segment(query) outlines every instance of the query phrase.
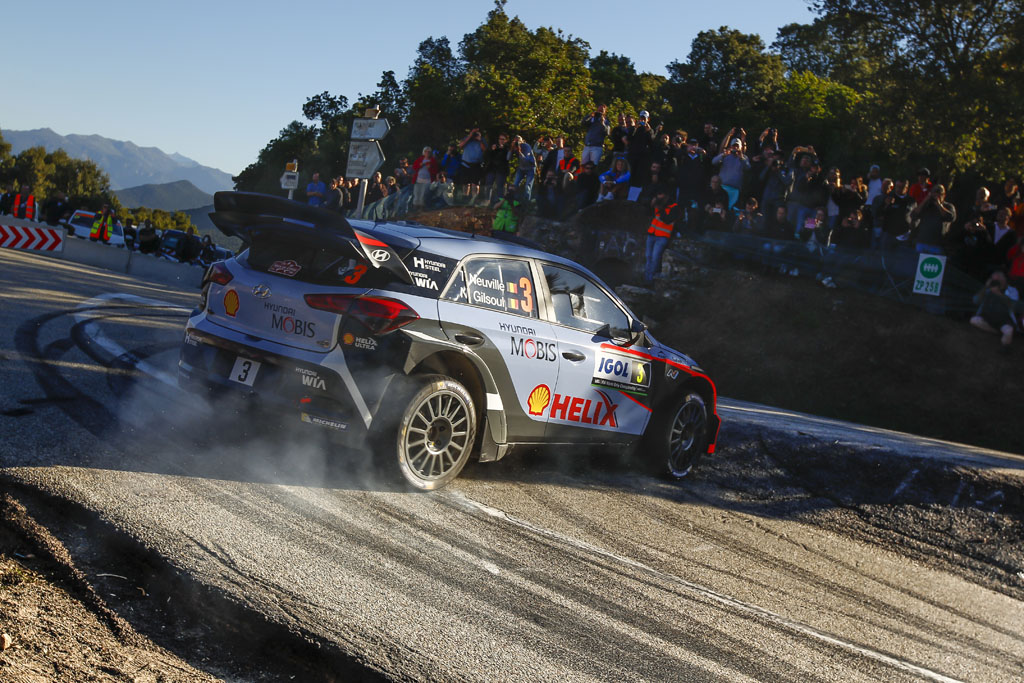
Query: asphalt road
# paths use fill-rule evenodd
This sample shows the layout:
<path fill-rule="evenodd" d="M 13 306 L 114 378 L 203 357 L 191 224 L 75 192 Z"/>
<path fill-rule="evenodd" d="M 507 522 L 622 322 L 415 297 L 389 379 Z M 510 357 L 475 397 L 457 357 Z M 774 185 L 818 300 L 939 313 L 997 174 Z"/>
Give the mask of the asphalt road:
<path fill-rule="evenodd" d="M 601 455 L 514 454 L 502 461 L 471 467 L 447 490 L 431 494 L 398 491 L 376 476 L 371 453 L 334 449 L 312 426 L 270 418 L 238 419 L 247 406 L 208 405 L 172 386 L 182 322 L 198 293 L 148 285 L 130 277 L 0 249 L 0 465 L 7 477 L 82 505 L 203 583 L 315 642 L 333 643 L 389 678 L 442 680 L 792 680 L 797 681 L 932 680 L 1024 680 L 1024 606 L 1020 601 L 893 552 L 802 522 L 796 510 L 827 503 L 793 490 L 792 514 L 783 503 L 757 512 L 737 504 L 743 484 L 714 477 L 716 461 L 705 463 L 705 475 L 679 485 L 635 474 Z M 786 414 L 782 423 L 765 408 L 732 403 L 723 418 L 837 435 L 836 440 L 884 439 L 888 449 L 904 440 L 925 453 L 947 447 L 966 458 L 989 458 L 986 466 L 1021 469 L 1014 458 Z M 715 460 L 734 463 L 744 455 L 724 438 Z"/>

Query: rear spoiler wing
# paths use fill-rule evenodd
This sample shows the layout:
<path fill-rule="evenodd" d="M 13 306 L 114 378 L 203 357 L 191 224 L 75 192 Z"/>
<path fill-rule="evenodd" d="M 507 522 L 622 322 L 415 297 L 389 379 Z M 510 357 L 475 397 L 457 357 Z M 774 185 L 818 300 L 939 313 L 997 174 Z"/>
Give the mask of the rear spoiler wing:
<path fill-rule="evenodd" d="M 362 230 L 354 228 L 342 215 L 330 210 L 303 204 L 280 197 L 258 193 L 221 191 L 214 194 L 214 211 L 208 215 L 224 235 L 237 238 L 250 247 L 254 234 L 267 230 L 307 235 L 313 232 L 328 244 L 347 245 L 354 250 L 357 257 L 366 259 L 374 268 L 383 268 L 390 271 L 403 281 L 412 285 L 413 279 L 395 248 L 407 251 L 415 248 L 416 243 L 389 236 L 390 244 Z"/>

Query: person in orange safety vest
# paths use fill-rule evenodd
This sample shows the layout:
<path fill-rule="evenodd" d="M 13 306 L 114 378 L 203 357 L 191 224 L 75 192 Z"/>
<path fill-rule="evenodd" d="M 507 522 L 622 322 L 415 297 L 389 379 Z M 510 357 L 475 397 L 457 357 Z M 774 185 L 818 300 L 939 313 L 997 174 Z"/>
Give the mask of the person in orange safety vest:
<path fill-rule="evenodd" d="M 112 225 L 116 219 L 108 204 L 104 204 L 101 211 L 96 217 L 92 225 L 89 237 L 90 241 L 96 241 L 109 242 L 110 236 L 112 229 Z"/>
<path fill-rule="evenodd" d="M 36 201 L 34 196 L 29 191 L 29 185 L 22 185 L 21 190 L 15 197 L 12 204 L 12 216 L 15 218 L 21 218 L 31 220 L 36 220 Z"/>
<path fill-rule="evenodd" d="M 648 230 L 644 276 L 644 281 L 647 285 L 652 283 L 656 274 L 661 271 L 662 257 L 673 231 L 679 211 L 677 202 L 669 203 L 668 191 L 661 187 L 652 201 L 654 216 Z"/>

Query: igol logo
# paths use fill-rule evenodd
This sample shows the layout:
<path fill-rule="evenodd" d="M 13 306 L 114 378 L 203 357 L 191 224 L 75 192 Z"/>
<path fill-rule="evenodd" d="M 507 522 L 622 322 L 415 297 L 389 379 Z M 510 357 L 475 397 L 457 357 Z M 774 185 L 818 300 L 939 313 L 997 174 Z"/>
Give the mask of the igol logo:
<path fill-rule="evenodd" d="M 924 277 L 929 279 L 938 277 L 941 274 L 943 267 L 942 263 L 939 259 L 932 257 L 922 260 L 920 267 L 920 274 Z"/>

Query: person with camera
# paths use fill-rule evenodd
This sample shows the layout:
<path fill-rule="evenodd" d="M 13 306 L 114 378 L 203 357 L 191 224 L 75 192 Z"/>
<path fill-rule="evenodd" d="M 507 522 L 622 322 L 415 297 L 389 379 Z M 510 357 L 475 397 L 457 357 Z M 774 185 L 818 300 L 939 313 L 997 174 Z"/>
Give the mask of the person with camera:
<path fill-rule="evenodd" d="M 583 120 L 582 125 L 585 130 L 584 145 L 580 163 L 586 164 L 589 160 L 596 166 L 600 164 L 605 139 L 612 133 L 609 121 L 606 115 L 607 111 L 607 105 L 601 104 L 587 117 Z"/>
<path fill-rule="evenodd" d="M 522 194 L 525 202 L 531 202 L 537 167 L 532 147 L 525 141 L 521 135 L 515 135 L 511 147 L 508 153 L 508 159 L 517 163 L 513 184 L 517 188 L 523 183 Z"/>
<path fill-rule="evenodd" d="M 486 158 L 486 169 L 485 182 L 482 193 L 488 205 L 494 205 L 499 202 L 504 193 L 510 171 L 509 153 L 510 149 L 508 133 L 500 132 L 497 138 L 497 142 L 491 145 Z"/>
<path fill-rule="evenodd" d="M 750 162 L 744 151 L 746 132 L 740 127 L 737 137 L 732 137 L 736 132 L 736 128 L 731 128 L 723 140 L 722 145 L 723 151 L 712 159 L 712 164 L 717 167 L 722 186 L 728 194 L 729 200 L 727 207 L 731 210 L 736 204 L 743 186 L 746 173 L 750 168 Z"/>
<path fill-rule="evenodd" d="M 645 110 L 641 110 L 638 115 L 636 122 L 628 134 L 627 157 L 632 172 L 628 197 L 629 201 L 636 201 L 643 187 L 647 182 L 655 133 L 660 132 L 661 127 L 659 124 L 656 129 L 651 127 L 649 113 Z"/>
<path fill-rule="evenodd" d="M 411 175 L 413 182 L 413 195 L 412 204 L 415 209 L 420 210 L 425 209 L 427 195 L 432 183 L 436 182 L 436 178 L 441 169 L 440 165 L 435 157 L 431 146 L 424 146 L 419 157 L 413 163 Z"/>
<path fill-rule="evenodd" d="M 911 211 L 917 205 L 907 191 L 909 184 L 907 179 L 900 179 L 891 184 L 891 188 L 883 187 L 883 194 L 875 200 L 874 214 L 881 218 L 881 247 L 883 251 L 887 251 L 906 243 L 911 229 Z"/>
<path fill-rule="evenodd" d="M 487 148 L 486 143 L 479 128 L 473 128 L 459 144 L 461 152 L 461 161 L 455 180 L 456 186 L 462 186 L 462 200 L 467 204 L 473 204 L 478 196 L 483 175 L 483 164 Z"/>
<path fill-rule="evenodd" d="M 635 123 L 631 116 L 621 113 L 618 116 L 618 122 L 616 127 L 612 129 L 611 135 L 612 141 L 612 159 L 625 155 L 628 137 L 630 130 Z"/>
<path fill-rule="evenodd" d="M 911 210 L 912 219 L 917 219 L 917 236 L 915 247 L 917 252 L 938 255 L 945 255 L 944 239 L 950 224 L 956 220 L 956 210 L 954 206 L 945 200 L 945 189 L 943 185 L 937 183 L 931 189 L 926 199 Z"/>
<path fill-rule="evenodd" d="M 785 207 L 786 196 L 791 184 L 791 178 L 790 169 L 786 166 L 783 154 L 773 150 L 766 153 L 763 167 L 760 173 L 759 182 L 761 188 L 761 206 L 767 216 L 773 215 L 778 207 Z"/>
<path fill-rule="evenodd" d="M 716 175 L 711 177 L 703 199 L 704 215 L 700 230 L 727 230 L 729 223 L 729 195 L 722 186 L 721 178 Z"/>
<path fill-rule="evenodd" d="M 685 140 L 685 145 L 677 156 L 675 164 L 678 202 L 685 213 L 685 221 L 688 229 L 698 231 L 704 214 L 703 203 L 705 189 L 708 185 L 708 171 L 709 163 L 704 149 L 700 146 L 697 138 L 689 137 Z"/>
<path fill-rule="evenodd" d="M 565 139 L 562 135 L 554 139 L 554 146 L 548 153 L 541 164 L 541 177 L 545 179 L 549 171 L 553 171 L 556 179 L 563 190 L 570 184 L 579 170 L 580 162 L 573 154 L 571 149 L 565 146 Z"/>

